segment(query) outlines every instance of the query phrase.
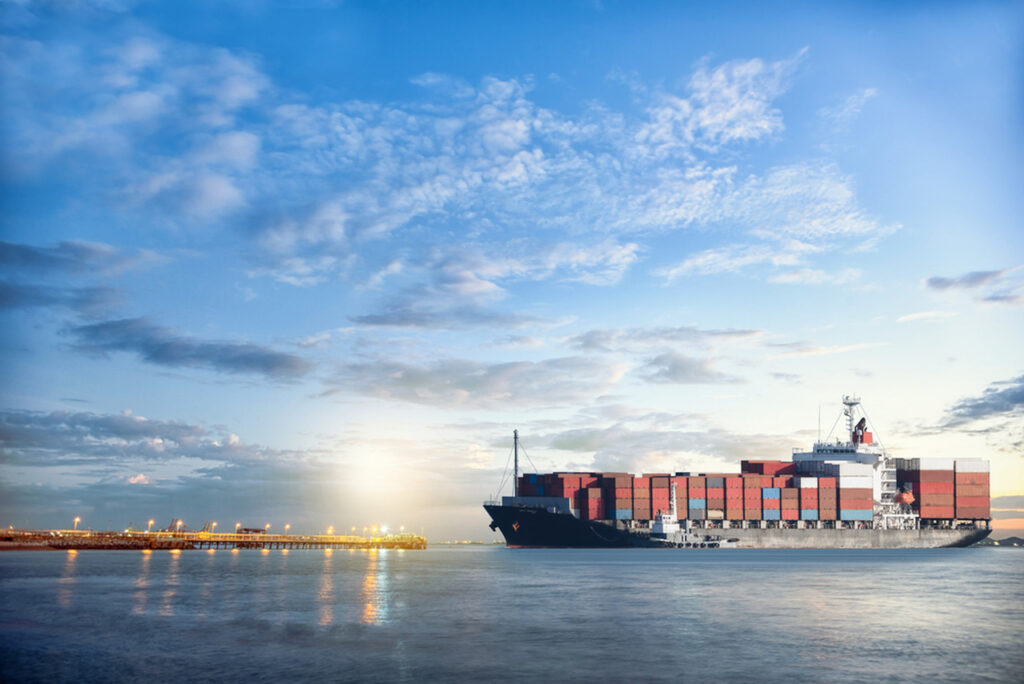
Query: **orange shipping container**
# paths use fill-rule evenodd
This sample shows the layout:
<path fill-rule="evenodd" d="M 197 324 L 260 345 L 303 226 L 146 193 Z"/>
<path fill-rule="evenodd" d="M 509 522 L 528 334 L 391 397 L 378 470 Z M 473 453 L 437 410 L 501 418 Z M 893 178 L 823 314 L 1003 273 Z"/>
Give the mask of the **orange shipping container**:
<path fill-rule="evenodd" d="M 990 492 L 988 485 L 963 485 L 957 484 L 955 490 L 956 497 L 967 496 L 989 496 Z"/>
<path fill-rule="evenodd" d="M 990 506 L 990 501 L 989 497 L 963 497 L 957 496 L 955 499 L 955 504 L 958 509 L 962 507 L 967 508 L 978 508 L 982 507 L 987 508 Z"/>
<path fill-rule="evenodd" d="M 958 484 L 979 484 L 990 485 L 990 473 L 963 473 L 957 472 L 955 475 L 955 482 Z"/>

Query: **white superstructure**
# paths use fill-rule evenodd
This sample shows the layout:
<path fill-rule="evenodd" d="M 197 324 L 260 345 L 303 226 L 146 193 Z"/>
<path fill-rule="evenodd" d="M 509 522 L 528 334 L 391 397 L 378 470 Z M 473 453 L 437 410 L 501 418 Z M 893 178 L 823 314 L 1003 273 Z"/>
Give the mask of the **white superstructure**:
<path fill-rule="evenodd" d="M 845 418 L 847 439 L 831 438 L 839 418 L 824 441 L 815 441 L 811 452 L 794 449 L 793 458 L 799 473 L 821 477 L 836 477 L 839 488 L 872 488 L 874 504 L 874 527 L 884 529 L 906 529 L 919 527 L 919 518 L 909 506 L 898 504 L 896 460 L 890 459 L 884 447 L 869 427 L 870 422 L 859 398 L 854 395 L 844 395 L 842 401 L 844 407 L 840 418 Z"/>

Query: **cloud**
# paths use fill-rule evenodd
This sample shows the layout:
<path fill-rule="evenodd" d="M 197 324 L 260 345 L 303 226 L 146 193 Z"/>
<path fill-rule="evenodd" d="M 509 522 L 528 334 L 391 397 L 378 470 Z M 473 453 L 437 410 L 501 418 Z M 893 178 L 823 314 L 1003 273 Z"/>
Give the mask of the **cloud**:
<path fill-rule="evenodd" d="M 670 346 L 679 344 L 704 346 L 721 342 L 740 341 L 759 337 L 763 331 L 750 329 L 708 330 L 690 326 L 619 329 L 594 329 L 569 338 L 566 342 L 572 347 L 586 351 L 602 351 L 625 350 L 658 346 Z"/>
<path fill-rule="evenodd" d="M 116 351 L 135 353 L 146 362 L 164 366 L 199 368 L 234 374 L 259 374 L 274 380 L 294 379 L 305 375 L 312 367 L 312 363 L 300 357 L 252 344 L 198 340 L 180 335 L 167 328 L 155 325 L 143 318 L 108 321 L 71 328 L 69 332 L 76 340 L 75 348 L 86 352 L 103 354 Z"/>
<path fill-rule="evenodd" d="M 859 280 L 861 276 L 861 270 L 854 268 L 848 268 L 836 272 L 813 269 L 799 269 L 783 272 L 769 278 L 769 281 L 782 284 L 817 284 L 848 285 Z"/>
<path fill-rule="evenodd" d="M 57 273 L 68 275 L 97 274 L 116 275 L 128 270 L 159 261 L 162 257 L 149 250 L 120 250 L 108 244 L 83 241 L 65 241 L 49 246 L 38 246 L 0 241 L 0 265 L 7 272 L 13 271 L 35 275 L 47 275 Z"/>
<path fill-rule="evenodd" d="M 975 296 L 976 300 L 989 303 L 1017 305 L 1024 302 L 1024 278 L 1020 277 L 1021 265 L 998 270 L 970 272 L 958 277 L 946 277 L 934 276 L 927 279 L 926 284 L 929 289 L 940 291 L 951 291 L 960 290 L 976 292 Z"/>
<path fill-rule="evenodd" d="M 335 387 L 350 387 L 365 395 L 379 398 L 432 405 L 441 408 L 489 408 L 523 405 L 550 405 L 582 401 L 606 393 L 624 375 L 625 367 L 620 364 L 584 357 L 564 357 L 535 362 L 524 361 L 490 364 L 462 359 L 446 359 L 424 366 L 387 360 L 341 365 L 331 384 Z"/>
<path fill-rule="evenodd" d="M 969 426 L 993 418 L 1018 418 L 1024 415 L 1024 374 L 1010 380 L 995 382 L 985 389 L 980 396 L 964 398 L 955 403 L 949 410 L 943 423 L 947 427 Z"/>
<path fill-rule="evenodd" d="M 40 307 L 62 307 L 84 316 L 95 316 L 111 308 L 119 299 L 119 292 L 113 288 L 95 287 L 52 287 L 11 283 L 0 281 L 0 310 Z"/>
<path fill-rule="evenodd" d="M 956 316 L 956 312 L 942 311 L 924 311 L 904 315 L 896 319 L 897 323 L 902 323 L 923 320 L 944 320 Z"/>
<path fill-rule="evenodd" d="M 829 355 L 845 353 L 881 346 L 881 343 L 862 343 L 858 344 L 825 346 L 823 345 L 810 345 L 796 344 L 792 350 L 773 355 L 771 358 L 789 358 L 815 356 Z"/>
<path fill-rule="evenodd" d="M 867 87 L 861 89 L 845 98 L 842 102 L 835 106 L 822 108 L 818 113 L 820 117 L 830 122 L 838 129 L 845 129 L 860 113 L 868 102 L 878 96 L 878 91 L 874 88 Z"/>
<path fill-rule="evenodd" d="M 926 283 L 929 288 L 938 290 L 957 289 L 971 289 L 979 287 L 988 283 L 1000 277 L 1007 272 L 1007 268 L 1002 270 L 984 271 L 977 271 L 968 273 L 962 276 L 951 278 L 934 276 L 927 279 Z"/>
<path fill-rule="evenodd" d="M 1024 496 L 1015 496 L 1003 496 L 993 497 L 991 500 L 991 506 L 995 509 L 1024 509 Z"/>
<path fill-rule="evenodd" d="M 691 358 L 675 352 L 668 352 L 657 356 L 652 359 L 641 369 L 643 378 L 648 382 L 657 383 L 682 384 L 718 384 L 743 382 L 738 378 L 711 369 L 709 360 L 700 360 Z"/>

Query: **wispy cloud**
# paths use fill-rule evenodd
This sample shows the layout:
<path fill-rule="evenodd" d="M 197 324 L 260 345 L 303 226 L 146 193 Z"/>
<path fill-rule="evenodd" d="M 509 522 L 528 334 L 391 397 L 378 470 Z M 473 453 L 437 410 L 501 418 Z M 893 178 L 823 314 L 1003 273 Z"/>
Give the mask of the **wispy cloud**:
<path fill-rule="evenodd" d="M 868 102 L 878 96 L 878 90 L 870 87 L 865 87 L 848 96 L 841 102 L 834 106 L 821 108 L 818 113 L 820 117 L 828 121 L 834 126 L 840 129 L 846 128 L 860 113 Z"/>
<path fill-rule="evenodd" d="M 1024 267 L 1020 265 L 997 270 L 970 272 L 958 277 L 948 277 L 934 276 L 927 279 L 926 284 L 929 289 L 940 291 L 953 291 L 962 290 L 975 292 L 975 297 L 978 301 L 1002 304 L 1024 304 L 1024 279 L 1021 275 L 1021 271 Z"/>
<path fill-rule="evenodd" d="M 1008 380 L 992 383 L 980 396 L 963 398 L 955 403 L 949 410 L 943 424 L 949 427 L 966 426 L 992 418 L 1024 417 L 1024 375 Z"/>
<path fill-rule="evenodd" d="M 586 400 L 605 393 L 619 381 L 627 369 L 621 364 L 587 357 L 563 357 L 536 362 L 524 361 L 491 364 L 462 359 L 448 359 L 425 365 L 386 361 L 345 364 L 340 367 L 330 385 L 351 387 L 368 396 L 452 408 L 489 408 L 518 405 L 552 405 Z"/>
<path fill-rule="evenodd" d="M 957 312 L 943 311 L 924 311 L 903 315 L 895 320 L 899 323 L 927 320 L 932 321 L 945 320 L 956 316 Z"/>
<path fill-rule="evenodd" d="M 830 355 L 846 353 L 882 346 L 882 343 L 859 343 L 861 344 L 824 346 L 825 345 L 800 345 L 788 351 L 773 355 L 769 358 L 791 358 Z"/>
<path fill-rule="evenodd" d="M 304 375 L 314 366 L 311 362 L 300 357 L 253 344 L 202 340 L 180 335 L 170 329 L 153 324 L 142 318 L 108 321 L 71 328 L 69 332 L 75 339 L 76 349 L 91 353 L 127 352 L 136 354 L 146 362 L 169 367 L 184 367 L 199 368 L 234 374 L 258 374 L 274 380 L 294 379 Z"/>
<path fill-rule="evenodd" d="M 645 349 L 652 347 L 681 345 L 694 346 L 706 346 L 719 343 L 749 340 L 758 338 L 763 331 L 748 329 L 735 329 L 715 330 L 703 329 L 693 326 L 679 326 L 677 327 L 663 327 L 620 329 L 593 329 L 570 338 L 566 341 L 571 347 L 585 351 L 603 351 Z"/>

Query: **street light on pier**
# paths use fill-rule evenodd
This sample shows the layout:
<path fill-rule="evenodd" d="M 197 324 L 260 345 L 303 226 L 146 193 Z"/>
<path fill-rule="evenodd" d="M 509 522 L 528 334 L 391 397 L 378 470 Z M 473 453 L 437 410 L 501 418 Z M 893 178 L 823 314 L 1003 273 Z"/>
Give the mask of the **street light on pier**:
<path fill-rule="evenodd" d="M 151 530 L 152 525 L 156 522 L 153 518 L 148 521 L 147 528 L 147 532 L 148 534 Z"/>
<path fill-rule="evenodd" d="M 333 535 L 334 530 L 333 526 L 329 526 L 327 529 L 327 534 L 329 535 Z"/>
<path fill-rule="evenodd" d="M 287 534 L 290 528 L 290 524 L 285 524 L 284 529 L 286 534 Z"/>
<path fill-rule="evenodd" d="M 400 532 L 404 533 L 404 525 L 403 525 L 401 526 L 400 527 Z"/>
<path fill-rule="evenodd" d="M 176 531 L 180 532 L 180 530 L 183 524 L 183 521 L 179 519 L 176 524 Z"/>
<path fill-rule="evenodd" d="M 241 524 L 240 522 L 236 522 L 235 527 L 235 531 L 236 535 L 238 532 L 239 527 L 240 529 Z"/>
<path fill-rule="evenodd" d="M 77 515 L 74 519 L 74 530 L 77 530 L 77 526 L 81 520 L 82 519 L 78 516 Z"/>
<path fill-rule="evenodd" d="M 212 523 L 211 532 L 215 532 L 216 527 L 218 523 L 215 521 Z"/>
<path fill-rule="evenodd" d="M 265 525 L 265 529 L 268 533 L 271 526 L 270 522 Z"/>

